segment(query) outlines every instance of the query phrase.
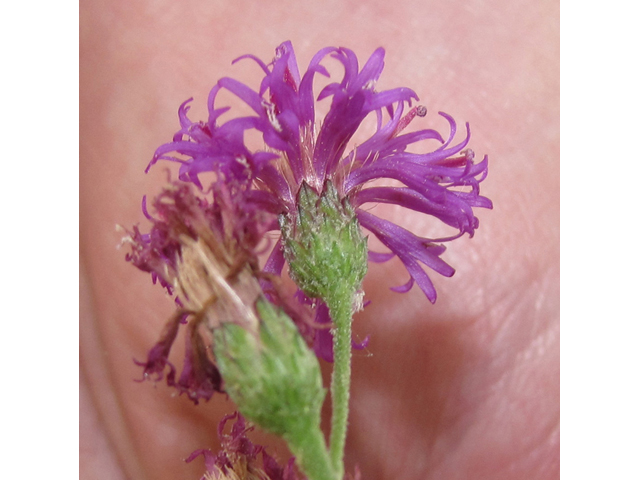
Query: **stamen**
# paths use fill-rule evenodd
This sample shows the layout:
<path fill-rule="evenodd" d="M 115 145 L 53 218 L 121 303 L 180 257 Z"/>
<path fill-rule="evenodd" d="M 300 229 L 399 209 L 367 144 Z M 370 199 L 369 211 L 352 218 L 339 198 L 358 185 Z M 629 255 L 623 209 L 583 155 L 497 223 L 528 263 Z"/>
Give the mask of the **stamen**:
<path fill-rule="evenodd" d="M 398 124 L 391 137 L 392 138 L 396 137 L 399 133 L 407 127 L 416 116 L 422 117 L 426 116 L 427 112 L 427 108 L 422 105 L 418 105 L 410 110 L 405 116 L 401 118 Z"/>

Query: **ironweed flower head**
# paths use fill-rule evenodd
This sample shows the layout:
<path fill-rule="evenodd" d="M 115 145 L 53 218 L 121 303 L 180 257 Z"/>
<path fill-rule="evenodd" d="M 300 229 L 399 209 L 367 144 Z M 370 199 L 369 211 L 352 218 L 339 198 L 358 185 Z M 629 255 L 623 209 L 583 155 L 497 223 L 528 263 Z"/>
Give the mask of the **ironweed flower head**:
<path fill-rule="evenodd" d="M 205 458 L 206 473 L 202 476 L 200 480 L 299 480 L 294 467 L 294 458 L 290 459 L 286 466 L 281 467 L 275 459 L 267 454 L 264 447 L 253 444 L 246 434 L 254 429 L 247 424 L 243 416 L 237 413 L 223 417 L 218 428 L 218 435 L 223 448 L 215 455 L 209 450 L 204 449 L 193 452 L 185 461 L 189 463 L 201 455 Z M 224 433 L 225 426 L 231 420 L 235 420 L 229 434 Z M 262 463 L 257 459 L 260 454 L 262 458 Z"/>
<path fill-rule="evenodd" d="M 177 388 L 197 404 L 200 398 L 210 399 L 214 391 L 222 391 L 222 380 L 218 369 L 208 355 L 207 331 L 211 332 L 223 322 L 233 322 L 256 330 L 259 321 L 253 306 L 262 292 L 254 273 L 257 268 L 256 247 L 263 237 L 266 227 L 262 213 L 242 202 L 242 186 L 236 182 L 217 182 L 212 188 L 213 201 L 195 195 L 188 183 L 175 183 L 163 191 L 154 201 L 155 217 L 147 214 L 152 223 L 151 231 L 143 235 L 136 226 L 125 240 L 131 245 L 131 252 L 126 258 L 140 269 L 151 273 L 154 280 L 159 280 L 170 294 L 177 293 L 176 301 L 180 307 L 167 324 L 159 342 L 149 352 L 147 361 L 139 364 L 144 367 L 144 379 L 155 375 L 157 380 L 163 379 L 165 368 L 170 368 L 165 378 L 168 384 Z M 187 323 L 186 349 L 183 371 L 176 381 L 176 369 L 168 360 L 171 348 L 177 336 L 180 325 Z"/>
<path fill-rule="evenodd" d="M 360 225 L 373 234 L 389 249 L 388 253 L 369 252 L 369 260 L 382 263 L 397 255 L 411 276 L 406 284 L 392 289 L 406 293 L 415 282 L 433 303 L 437 293 L 422 265 L 449 277 L 455 270 L 440 258 L 445 249 L 444 243 L 466 234 L 472 237 L 479 224 L 472 207 L 492 208 L 491 201 L 479 194 L 479 184 L 487 176 L 488 162 L 486 155 L 479 163 L 469 148 L 470 130 L 467 123 L 465 138 L 458 143 L 453 142 L 458 128 L 453 118 L 445 113 L 439 113 L 449 123 L 450 131 L 446 139 L 433 129 L 402 133 L 411 122 L 427 114 L 425 106 L 411 106 L 418 98 L 413 90 L 405 87 L 377 92 L 376 85 L 384 66 L 384 49 L 378 48 L 361 68 L 354 52 L 346 48 L 327 47 L 315 54 L 304 72 L 300 72 L 291 42 L 285 42 L 277 48 L 274 60 L 268 64 L 250 54 L 237 59 L 252 59 L 264 74 L 256 91 L 234 79 L 226 77 L 219 80 L 210 93 L 208 101 L 209 115 L 207 122 L 192 123 L 187 116 L 189 99 L 179 109 L 181 128 L 171 142 L 159 147 L 150 165 L 163 158 L 181 163 L 179 179 L 200 185 L 199 174 L 206 171 L 220 172 L 253 182 L 246 200 L 266 212 L 284 216 L 292 225 L 296 221 L 300 191 L 305 184 L 322 197 L 329 182 L 336 189 L 339 199 L 350 204 Z M 393 204 L 434 217 L 457 231 L 453 235 L 440 238 L 421 237 L 368 211 L 367 206 L 380 203 Z M 216 103 L 220 90 L 228 90 L 253 109 L 253 115 L 220 122 L 221 116 L 230 108 L 217 108 Z M 331 56 L 342 65 L 344 72 L 341 79 L 324 87 L 316 97 L 313 86 L 316 75 L 330 77 L 322 63 Z M 376 130 L 370 137 L 348 152 L 347 147 L 364 119 L 370 115 L 376 116 Z M 280 274 L 286 261 L 281 241 L 272 252 L 265 270 Z M 243 138 L 249 129 L 261 132 L 266 149 L 253 152 L 246 147 Z M 331 101 L 328 113 L 319 123 L 316 118 L 316 103 L 326 99 Z M 430 140 L 440 143 L 436 149 L 422 148 L 423 153 L 408 152 L 408 147 L 418 147 Z M 390 180 L 394 186 L 379 186 L 379 179 Z"/>
<path fill-rule="evenodd" d="M 154 201 L 157 218 L 149 216 L 153 223 L 151 233 L 143 235 L 136 227 L 128 239 L 133 251 L 127 258 L 141 269 L 155 274 L 171 292 L 176 292 L 180 308 L 168 323 L 160 340 L 150 351 L 146 363 L 138 362 L 144 369 L 145 379 L 154 374 L 161 380 L 168 365 L 167 383 L 185 393 L 197 404 L 200 398 L 209 399 L 215 391 L 224 389 L 248 418 L 259 422 L 262 427 L 286 436 L 291 430 L 299 431 L 298 424 L 318 421 L 324 393 L 318 362 L 299 330 L 286 311 L 297 313 L 295 308 L 288 308 L 295 301 L 280 294 L 276 279 L 260 273 L 255 250 L 268 227 L 269 218 L 254 205 L 245 203 L 245 184 L 221 177 L 212 187 L 212 202 L 197 196 L 189 183 L 177 183 L 164 190 Z M 179 379 L 175 380 L 176 372 L 168 357 L 181 323 L 188 323 L 186 352 L 183 369 Z M 277 308 L 268 301 L 260 283 L 262 277 L 273 303 L 283 308 Z M 215 351 L 216 364 L 212 360 L 207 350 Z"/>

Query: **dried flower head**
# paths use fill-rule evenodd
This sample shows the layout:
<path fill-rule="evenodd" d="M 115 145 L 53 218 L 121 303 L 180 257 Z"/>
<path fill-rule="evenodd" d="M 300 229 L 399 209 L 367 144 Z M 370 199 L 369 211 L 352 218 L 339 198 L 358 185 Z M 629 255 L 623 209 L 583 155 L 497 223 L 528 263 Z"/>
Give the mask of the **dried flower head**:
<path fill-rule="evenodd" d="M 281 467 L 274 458 L 267 454 L 264 447 L 253 444 L 246 434 L 254 429 L 247 424 L 243 416 L 237 413 L 223 417 L 218 428 L 218 434 L 223 448 L 215 455 L 209 450 L 198 450 L 192 453 L 185 461 L 189 463 L 201 455 L 205 458 L 206 471 L 201 480 L 299 480 L 294 468 L 294 458 L 290 459 L 286 466 Z M 225 425 L 231 420 L 235 420 L 229 434 L 224 434 Z M 262 462 L 258 462 L 258 455 L 262 454 Z"/>
<path fill-rule="evenodd" d="M 263 214 L 243 203 L 242 185 L 236 182 L 217 182 L 212 188 L 212 202 L 194 194 L 192 187 L 186 183 L 174 183 L 160 194 L 153 202 L 156 218 L 146 214 L 152 222 L 151 232 L 143 235 L 136 226 L 125 240 L 131 245 L 131 252 L 126 258 L 140 269 L 149 272 L 171 293 L 178 294 L 176 300 L 180 307 L 167 324 L 159 341 L 150 351 L 146 362 L 138 364 L 144 366 L 144 379 L 154 375 L 158 381 L 163 378 L 165 367 L 170 367 L 165 380 L 171 386 L 175 386 L 197 404 L 200 398 L 209 399 L 214 391 L 222 391 L 222 380 L 219 372 L 208 353 L 211 335 L 203 336 L 203 332 L 211 332 L 223 322 L 233 322 L 256 330 L 259 322 L 254 307 L 255 302 L 262 293 L 259 283 L 254 274 L 257 269 L 256 247 L 263 237 L 267 227 Z M 187 323 L 186 350 L 182 373 L 176 382 L 176 369 L 168 360 L 170 350 L 177 336 L 180 324 Z"/>

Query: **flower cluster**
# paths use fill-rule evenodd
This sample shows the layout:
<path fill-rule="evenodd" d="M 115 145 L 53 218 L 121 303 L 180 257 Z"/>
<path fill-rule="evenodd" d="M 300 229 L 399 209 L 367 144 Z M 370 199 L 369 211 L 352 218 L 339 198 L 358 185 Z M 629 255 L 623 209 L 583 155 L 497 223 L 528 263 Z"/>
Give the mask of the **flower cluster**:
<path fill-rule="evenodd" d="M 295 457 L 291 457 L 284 466 L 280 465 L 276 459 L 267 453 L 265 447 L 253 443 L 247 434 L 254 430 L 254 427 L 247 423 L 245 418 L 238 412 L 223 417 L 218 426 L 218 434 L 221 444 L 221 450 L 215 454 L 209 449 L 200 449 L 193 452 L 184 461 L 189 463 L 195 460 L 201 455 L 204 459 L 206 471 L 200 480 L 297 480 L 301 478 L 294 467 Z M 345 480 L 361 480 L 361 474 L 357 466 L 353 474 L 349 473 L 345 474 Z M 229 421 L 234 421 L 229 434 L 223 433 Z M 263 462 L 258 461 L 260 455 Z"/>
<path fill-rule="evenodd" d="M 180 162 L 180 181 L 160 195 L 153 204 L 159 218 L 151 218 L 143 202 L 143 210 L 153 226 L 149 234 L 142 234 L 135 226 L 129 237 L 133 248 L 127 260 L 148 273 L 172 294 L 178 288 L 177 302 L 185 308 L 172 317 L 159 343 L 151 350 L 145 366 L 145 378 L 154 373 L 160 378 L 168 364 L 167 382 L 197 401 L 222 388 L 218 372 L 206 355 L 206 349 L 198 332 L 199 321 L 190 322 L 184 369 L 178 381 L 167 355 L 180 327 L 190 313 L 202 311 L 210 293 L 197 294 L 198 279 L 191 281 L 184 267 L 186 251 L 197 252 L 199 243 L 208 244 L 229 271 L 249 262 L 251 271 L 257 272 L 256 247 L 267 231 L 278 229 L 277 215 L 294 225 L 297 216 L 301 192 L 308 187 L 320 196 L 327 193 L 328 184 L 353 210 L 360 226 L 372 233 L 390 250 L 386 253 L 369 251 L 369 260 L 382 263 L 397 255 L 411 276 L 406 284 L 392 289 L 406 293 L 416 282 L 432 303 L 437 298 L 434 287 L 422 264 L 447 277 L 455 272 L 441 257 L 446 243 L 466 233 L 472 236 L 479 224 L 472 207 L 492 208 L 491 201 L 479 194 L 479 183 L 487 176 L 488 159 L 476 163 L 473 151 L 466 148 L 470 138 L 468 123 L 464 140 L 454 144 L 457 125 L 451 116 L 441 113 L 451 127 L 446 141 L 436 130 L 425 129 L 403 134 L 403 130 L 417 117 L 426 116 L 426 107 L 410 105 L 418 96 L 407 87 L 378 92 L 374 87 L 383 69 L 384 49 L 377 49 L 361 69 L 353 51 L 345 48 L 323 48 L 313 57 L 306 71 L 301 75 L 292 46 L 287 41 L 277 48 L 274 60 L 268 65 L 250 54 L 240 58 L 255 60 L 264 75 L 257 91 L 231 78 L 221 78 L 211 91 L 208 99 L 209 117 L 207 122 L 192 122 L 187 115 L 190 99 L 179 107 L 180 130 L 174 135 L 173 141 L 158 148 L 148 168 L 161 159 Z M 380 203 L 394 204 L 435 217 L 457 231 L 446 238 L 423 238 L 367 210 L 368 205 Z M 277 283 L 261 281 L 269 290 L 269 298 L 284 307 L 322 358 L 332 359 L 331 333 L 325 328 L 310 328 L 303 309 L 298 308 L 278 294 Z M 249 106 L 256 115 L 233 118 L 221 124 L 220 119 L 230 108 L 216 106 L 217 95 L 224 89 L 234 94 Z M 330 76 L 322 63 L 328 55 L 342 64 L 344 71 L 341 81 L 330 83 L 316 97 L 313 91 L 315 74 Z M 347 146 L 364 119 L 371 114 L 377 118 L 376 132 L 349 152 Z M 263 270 L 268 274 L 281 275 L 285 262 L 284 241 L 278 240 Z M 205 172 L 217 173 L 217 181 L 210 187 L 215 199 L 209 203 L 193 194 L 188 183 L 204 190 L 199 175 Z M 267 148 L 253 152 L 244 143 L 247 130 L 258 130 Z M 316 305 L 315 327 L 329 323 L 328 312 L 323 302 L 312 302 L 299 292 L 304 303 Z M 426 153 L 411 153 L 408 147 L 433 139 L 442 145 Z M 329 111 L 318 127 L 316 123 L 316 101 L 331 99 Z M 389 179 L 397 186 L 379 186 L 378 179 Z M 191 294 L 184 293 L 185 285 L 190 285 Z"/>
<path fill-rule="evenodd" d="M 406 268 L 410 280 L 392 290 L 407 293 L 416 283 L 432 303 L 437 293 L 424 267 L 449 277 L 455 270 L 441 258 L 446 243 L 466 234 L 472 237 L 479 224 L 473 208 L 493 208 L 490 200 L 480 195 L 479 186 L 488 173 L 488 157 L 478 161 L 468 147 L 471 132 L 467 123 L 464 138 L 456 140 L 457 124 L 450 115 L 439 113 L 450 125 L 446 139 L 433 129 L 404 131 L 413 121 L 428 114 L 413 90 L 402 88 L 380 91 L 375 88 L 384 66 L 384 49 L 378 48 L 361 68 L 353 50 L 329 47 L 317 52 L 302 75 L 290 41 L 277 47 L 275 58 L 268 64 L 251 54 L 239 58 L 253 60 L 264 74 L 256 90 L 227 76 L 219 80 L 209 94 L 207 122 L 192 122 L 188 116 L 190 98 L 179 107 L 180 129 L 171 141 L 157 149 L 147 169 L 162 159 L 180 163 L 179 178 L 152 201 L 153 217 L 143 200 L 143 212 L 153 225 L 147 234 L 134 227 L 126 239 L 132 248 L 126 259 L 158 281 L 174 297 L 178 308 L 143 363 L 144 378 L 164 379 L 196 403 L 224 390 L 248 419 L 285 439 L 303 472 L 318 480 L 343 479 L 350 378 L 351 346 L 362 349 L 351 337 L 352 313 L 362 307 L 362 283 L 369 261 L 384 262 L 397 256 Z M 202 480 L 243 478 L 296 480 L 292 459 L 284 469 L 247 439 L 244 418 L 239 416 L 225 418 L 218 429 L 224 450 L 215 456 L 208 450 L 195 451 L 187 461 L 203 454 L 208 471 Z M 422 237 L 369 211 L 372 204 L 393 204 L 435 218 L 453 231 L 441 238 Z M 319 426 L 325 392 L 317 356 L 331 362 L 335 352 L 335 365 L 331 384 L 332 420 L 329 447 Z M 217 105 L 221 90 L 235 95 L 254 112 L 222 121 L 229 108 Z M 187 325 L 185 357 L 180 376 L 168 357 L 182 325 Z M 375 130 L 369 138 L 349 149 L 367 117 L 376 118 Z M 334 82 L 323 64 L 328 56 L 338 61 L 344 71 L 341 79 Z M 279 279 L 286 263 L 298 291 L 291 296 Z M 361 228 L 375 236 L 388 252 L 371 251 Z M 265 147 L 252 150 L 245 139 L 249 132 L 259 132 Z M 316 117 L 317 103 L 330 101 L 328 112 L 320 122 Z M 316 96 L 314 89 L 317 75 L 330 78 Z M 222 435 L 225 423 L 237 417 L 230 436 Z M 267 233 L 279 230 L 280 238 L 273 245 Z M 202 184 L 204 172 L 215 179 L 209 187 Z M 265 266 L 259 267 L 259 253 L 269 253 Z M 262 467 L 256 460 L 262 452 Z"/>
<path fill-rule="evenodd" d="M 190 462 L 202 455 L 205 461 L 206 472 L 200 480 L 225 480 L 244 479 L 267 480 L 299 480 L 294 468 L 294 458 L 290 459 L 284 467 L 279 466 L 276 460 L 265 452 L 264 447 L 253 444 L 246 434 L 254 429 L 248 425 L 240 413 L 224 416 L 219 425 L 218 433 L 223 449 L 215 455 L 209 450 L 201 449 L 192 453 L 185 461 Z M 225 425 L 231 420 L 235 420 L 229 434 L 224 434 Z M 262 457 L 261 465 L 258 459 L 260 453 Z"/>
<path fill-rule="evenodd" d="M 383 262 L 397 256 L 405 266 L 410 276 L 409 282 L 393 290 L 406 292 L 416 283 L 433 303 L 436 299 L 436 290 L 421 264 L 445 276 L 452 276 L 454 269 L 440 258 L 445 249 L 443 244 L 466 233 L 472 236 L 479 224 L 472 207 L 492 208 L 491 201 L 479 194 L 479 183 L 487 176 L 488 158 L 476 163 L 473 151 L 466 148 L 470 138 L 469 124 L 463 141 L 454 143 L 457 127 L 453 117 L 440 112 L 450 125 L 450 132 L 446 140 L 435 130 L 425 129 L 409 133 L 401 133 L 415 118 L 426 116 L 426 108 L 419 105 L 411 108 L 411 103 L 419 97 L 409 88 L 399 88 L 377 92 L 375 87 L 384 65 L 384 49 L 378 48 L 360 70 L 355 52 L 345 48 L 324 48 L 313 57 L 306 71 L 301 76 L 291 43 L 286 41 L 276 49 L 276 57 L 269 65 L 251 55 L 242 56 L 256 62 L 264 76 L 257 91 L 231 78 L 221 78 L 211 91 L 208 99 L 209 115 L 207 122 L 192 123 L 187 116 L 189 99 L 179 108 L 180 128 L 171 142 L 158 148 L 149 166 L 162 159 L 180 162 L 180 179 L 200 186 L 199 173 L 215 172 L 253 182 L 246 200 L 266 212 L 295 218 L 298 195 L 303 184 L 307 184 L 320 195 L 325 191 L 327 182 L 334 184 L 341 199 L 348 201 L 355 210 L 359 224 L 374 235 L 389 249 L 388 253 L 369 252 L 370 261 Z M 380 203 L 393 204 L 434 217 L 458 231 L 454 234 L 443 238 L 424 238 L 369 212 L 366 206 Z M 248 105 L 255 114 L 219 123 L 220 117 L 230 108 L 218 108 L 215 100 L 223 88 L 235 95 Z M 343 64 L 344 72 L 341 81 L 328 84 L 316 98 L 313 88 L 315 74 L 330 76 L 322 62 L 328 55 Z M 376 133 L 350 151 L 345 150 L 363 120 L 370 115 L 375 115 L 377 122 Z M 277 243 L 264 270 L 277 274 L 281 274 L 285 261 L 282 243 Z M 260 131 L 266 146 L 265 150 L 249 151 L 243 140 L 247 130 Z M 410 153 L 407 148 L 427 140 L 440 142 L 440 147 L 426 153 Z M 331 99 L 330 109 L 318 128 L 315 117 L 316 101 Z M 372 181 L 386 178 L 403 186 L 380 186 Z"/>

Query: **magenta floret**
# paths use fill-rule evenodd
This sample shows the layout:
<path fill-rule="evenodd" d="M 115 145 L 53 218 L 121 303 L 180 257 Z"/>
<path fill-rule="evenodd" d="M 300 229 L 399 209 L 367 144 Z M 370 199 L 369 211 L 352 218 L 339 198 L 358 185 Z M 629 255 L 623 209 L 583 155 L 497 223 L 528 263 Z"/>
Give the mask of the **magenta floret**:
<path fill-rule="evenodd" d="M 294 467 L 295 458 L 291 458 L 285 466 L 280 466 L 274 458 L 267 454 L 263 446 L 253 444 L 247 435 L 254 427 L 248 426 L 244 418 L 239 412 L 230 415 L 226 415 L 221 421 L 218 428 L 218 434 L 222 448 L 216 455 L 206 448 L 194 451 L 185 461 L 189 463 L 202 454 L 205 462 L 205 466 L 208 476 L 204 475 L 200 480 L 207 480 L 213 478 L 219 478 L 223 475 L 230 477 L 232 472 L 237 469 L 236 476 L 246 472 L 250 478 L 266 478 L 270 480 L 299 480 Z M 224 434 L 225 425 L 231 420 L 236 420 L 232 426 L 230 434 Z M 258 455 L 262 456 L 262 462 L 258 462 Z"/>

